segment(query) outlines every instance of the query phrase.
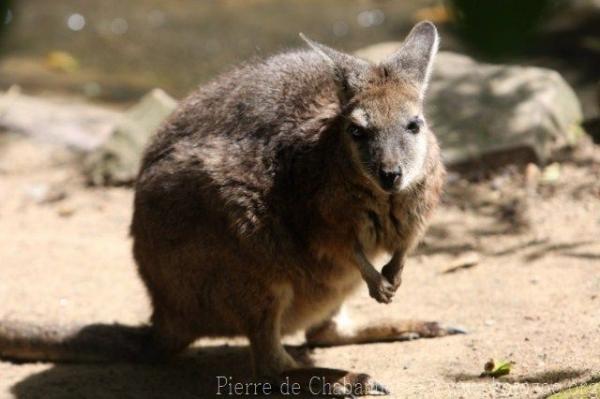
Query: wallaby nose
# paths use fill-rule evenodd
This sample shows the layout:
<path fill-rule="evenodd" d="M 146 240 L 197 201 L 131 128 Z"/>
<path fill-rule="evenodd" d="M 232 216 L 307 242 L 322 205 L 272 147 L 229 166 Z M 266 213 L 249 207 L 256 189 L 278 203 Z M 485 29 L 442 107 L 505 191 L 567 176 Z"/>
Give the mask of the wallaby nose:
<path fill-rule="evenodd" d="M 386 190 L 392 189 L 395 185 L 399 183 L 402 177 L 402 173 L 399 168 L 393 171 L 388 171 L 381 169 L 379 175 L 382 187 Z"/>

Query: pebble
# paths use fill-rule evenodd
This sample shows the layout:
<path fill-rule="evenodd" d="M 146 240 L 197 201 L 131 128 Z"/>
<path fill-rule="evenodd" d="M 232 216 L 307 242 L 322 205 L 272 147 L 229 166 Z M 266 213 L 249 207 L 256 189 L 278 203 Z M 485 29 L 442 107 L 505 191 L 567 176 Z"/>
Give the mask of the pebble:
<path fill-rule="evenodd" d="M 28 185 L 24 190 L 26 196 L 34 202 L 38 204 L 44 204 L 57 202 L 64 199 L 68 196 L 65 191 L 57 187 L 53 187 L 47 184 L 40 183 Z"/>

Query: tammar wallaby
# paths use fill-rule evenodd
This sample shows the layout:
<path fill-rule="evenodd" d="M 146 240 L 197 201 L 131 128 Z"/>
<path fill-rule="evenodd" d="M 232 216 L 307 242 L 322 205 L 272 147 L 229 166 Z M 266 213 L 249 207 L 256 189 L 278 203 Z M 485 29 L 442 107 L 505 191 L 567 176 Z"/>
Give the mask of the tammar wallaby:
<path fill-rule="evenodd" d="M 332 380 L 370 387 L 357 393 L 385 393 L 385 388 L 367 375 L 301 365 L 282 347 L 281 336 L 305 330 L 308 345 L 336 345 L 399 339 L 409 334 L 432 337 L 455 332 L 434 322 L 404 321 L 362 327 L 342 325 L 336 317 L 345 299 L 364 281 L 376 302 L 389 303 L 399 285 L 406 256 L 418 241 L 440 196 L 445 174 L 438 145 L 423 116 L 424 97 L 439 39 L 434 24 L 424 21 L 414 27 L 399 50 L 377 65 L 304 38 L 307 50 L 291 51 L 233 69 L 192 93 L 165 122 L 146 149 L 135 188 L 134 214 L 131 226 L 134 256 L 154 308 L 150 326 L 121 328 L 122 336 L 110 331 L 112 326 L 30 333 L 20 324 L 0 324 L 0 356 L 13 359 L 90 360 L 101 357 L 162 358 L 178 354 L 199 337 L 246 335 L 250 343 L 255 376 L 277 378 L 290 375 L 302 382 L 317 374 Z M 385 264 L 374 265 L 376 259 L 383 259 Z"/>

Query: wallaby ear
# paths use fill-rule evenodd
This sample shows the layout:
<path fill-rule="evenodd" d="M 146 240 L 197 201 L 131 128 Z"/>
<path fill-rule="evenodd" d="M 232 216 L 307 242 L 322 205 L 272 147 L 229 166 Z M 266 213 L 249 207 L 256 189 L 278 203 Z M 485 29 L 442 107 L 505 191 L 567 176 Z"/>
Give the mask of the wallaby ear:
<path fill-rule="evenodd" d="M 365 75 L 365 73 L 371 65 L 366 61 L 348 54 L 335 50 L 327 46 L 307 38 L 303 33 L 299 33 L 301 39 L 313 50 L 323 57 L 333 70 L 345 94 L 351 96 L 353 92 L 359 88 Z"/>
<path fill-rule="evenodd" d="M 392 74 L 403 77 L 415 83 L 419 88 L 423 94 L 427 86 L 434 58 L 437 52 L 439 39 L 437 30 L 434 24 L 428 21 L 423 21 L 414 26 L 398 51 L 393 54 L 386 60 L 382 64 L 387 71 Z"/>

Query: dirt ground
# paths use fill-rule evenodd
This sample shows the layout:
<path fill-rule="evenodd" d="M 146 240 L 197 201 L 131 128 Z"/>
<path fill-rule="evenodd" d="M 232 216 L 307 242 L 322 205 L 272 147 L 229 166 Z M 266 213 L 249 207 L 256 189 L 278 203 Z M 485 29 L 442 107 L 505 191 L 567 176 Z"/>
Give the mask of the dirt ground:
<path fill-rule="evenodd" d="M 396 398 L 520 398 L 543 397 L 560 388 L 597 381 L 600 374 L 600 148 L 586 142 L 573 158 L 540 171 L 535 168 L 504 170 L 476 183 L 451 174 L 447 194 L 423 244 L 406 266 L 403 285 L 391 305 L 376 304 L 363 290 L 350 300 L 349 310 L 358 323 L 374 323 L 377 319 L 406 318 L 435 320 L 466 329 L 468 334 L 432 339 L 315 349 L 311 354 L 317 365 L 367 372 L 389 388 Z M 0 317 L 45 323 L 144 322 L 150 313 L 147 298 L 134 268 L 127 233 L 133 193 L 127 188 L 86 188 L 76 169 L 77 158 L 61 148 L 4 135 L 0 147 Z M 249 376 L 249 357 L 244 339 L 229 341 L 199 341 L 187 354 L 167 365 L 112 364 L 108 365 L 16 364 L 0 361 L 0 398 L 214 398 L 217 374 L 241 380 Z M 480 378 L 484 363 L 491 358 L 514 361 L 510 375 L 498 379 Z M 465 258 L 479 258 L 474 266 L 446 272 Z M 290 337 L 289 343 L 301 343 L 300 337 Z"/>

